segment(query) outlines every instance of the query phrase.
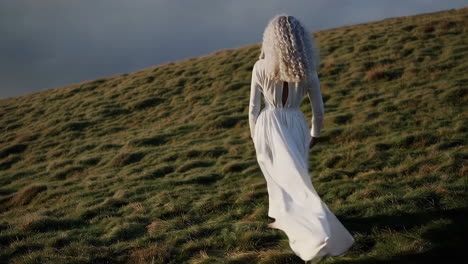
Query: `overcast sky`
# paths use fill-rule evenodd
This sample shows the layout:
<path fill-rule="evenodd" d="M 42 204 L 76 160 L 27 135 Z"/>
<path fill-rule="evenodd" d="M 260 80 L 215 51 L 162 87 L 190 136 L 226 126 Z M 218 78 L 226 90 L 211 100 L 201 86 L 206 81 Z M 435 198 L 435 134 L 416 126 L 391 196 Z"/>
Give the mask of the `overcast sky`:
<path fill-rule="evenodd" d="M 9 97 L 123 73 L 128 73 L 161 64 L 209 54 L 222 49 L 230 49 L 261 42 L 264 28 L 270 19 L 277 14 L 282 13 L 296 16 L 312 31 L 378 20 L 391 17 L 418 14 L 466 6 L 467 0 L 325 0 L 124 0 L 0 0 L 0 98 Z"/>

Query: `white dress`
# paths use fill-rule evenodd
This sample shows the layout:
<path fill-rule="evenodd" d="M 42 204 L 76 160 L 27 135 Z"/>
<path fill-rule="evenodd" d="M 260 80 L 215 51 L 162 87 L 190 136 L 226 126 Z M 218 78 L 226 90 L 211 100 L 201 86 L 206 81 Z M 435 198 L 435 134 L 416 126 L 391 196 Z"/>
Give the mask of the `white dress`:
<path fill-rule="evenodd" d="M 265 59 L 260 59 L 253 66 L 249 110 L 249 121 L 251 137 L 255 146 L 257 161 L 266 180 L 269 199 L 269 206 L 268 215 L 276 220 L 271 227 L 284 231 L 289 240 L 289 244 L 294 253 L 305 261 L 316 261 L 325 256 L 335 256 L 344 254 L 354 242 L 354 238 L 329 209 L 319 196 L 313 186 L 308 171 L 308 165 L 309 143 L 312 136 L 316 137 L 320 136 L 324 115 L 324 107 L 318 77 L 315 71 L 313 84 L 288 82 L 288 95 L 284 107 L 282 102 L 284 81 L 273 81 L 266 77 L 264 70 Z M 311 103 L 313 112 L 312 125 L 310 132 L 305 116 L 299 108 L 306 92 Z M 261 95 L 263 94 L 265 107 L 260 113 Z"/>

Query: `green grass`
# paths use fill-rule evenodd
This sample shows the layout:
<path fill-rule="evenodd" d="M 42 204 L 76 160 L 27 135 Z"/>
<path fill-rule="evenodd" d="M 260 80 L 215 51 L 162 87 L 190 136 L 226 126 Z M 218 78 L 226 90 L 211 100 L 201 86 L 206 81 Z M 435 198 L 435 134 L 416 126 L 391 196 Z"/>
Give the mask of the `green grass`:
<path fill-rule="evenodd" d="M 128 74 L 117 75 L 17 97 L 0 100 L 0 263 L 304 263 L 290 251 L 286 235 L 281 231 L 267 228 L 268 195 L 265 181 L 257 163 L 248 128 L 248 106 L 251 71 L 260 51 L 260 42 L 235 49 L 222 50 L 206 56 L 156 66 Z M 323 136 L 310 155 L 310 173 L 315 187 L 326 203 L 356 238 L 356 243 L 345 256 L 326 259 L 323 263 L 428 263 L 437 256 L 449 257 L 463 251 L 467 236 L 467 114 L 468 50 L 466 41 L 468 20 L 468 8 L 342 27 L 313 33 L 321 49 L 322 66 L 319 72 L 326 111 Z M 301 107 L 310 121 L 312 111 L 305 97 Z"/>

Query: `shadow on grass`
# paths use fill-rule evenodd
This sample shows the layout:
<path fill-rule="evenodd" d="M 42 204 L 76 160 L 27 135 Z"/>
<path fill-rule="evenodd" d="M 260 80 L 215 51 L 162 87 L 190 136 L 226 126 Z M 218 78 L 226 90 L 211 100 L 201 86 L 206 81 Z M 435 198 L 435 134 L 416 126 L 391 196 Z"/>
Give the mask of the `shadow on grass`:
<path fill-rule="evenodd" d="M 424 226 L 421 237 L 431 243 L 432 247 L 423 252 L 389 257 L 372 257 L 353 260 L 339 261 L 334 263 L 406 263 L 435 263 L 439 258 L 451 259 L 455 256 L 461 256 L 466 250 L 466 239 L 468 236 L 468 227 L 466 224 L 468 221 L 468 207 L 446 210 L 435 210 L 426 212 L 402 214 L 397 216 L 392 216 L 384 215 L 365 218 L 352 218 L 340 217 L 347 228 L 352 232 L 357 232 L 365 234 L 369 234 L 372 230 L 376 228 L 380 230 L 390 230 L 398 232 L 403 232 L 415 228 L 420 228 Z M 446 220 L 446 224 L 438 224 L 434 222 L 440 220 Z M 368 245 L 370 250 L 374 243 Z"/>

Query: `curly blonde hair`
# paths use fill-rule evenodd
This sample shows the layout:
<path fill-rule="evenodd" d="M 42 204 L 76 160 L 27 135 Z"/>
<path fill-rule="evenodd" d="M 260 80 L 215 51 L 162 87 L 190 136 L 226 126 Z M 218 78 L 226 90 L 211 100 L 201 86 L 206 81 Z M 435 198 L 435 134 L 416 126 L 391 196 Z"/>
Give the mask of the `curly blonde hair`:
<path fill-rule="evenodd" d="M 296 17 L 285 14 L 279 14 L 272 18 L 269 22 L 263 34 L 263 40 L 261 52 L 259 59 L 266 59 L 266 73 L 271 79 L 292 82 L 308 81 L 311 80 L 313 71 L 317 70 L 319 66 L 319 51 L 315 44 L 314 37 Z"/>

